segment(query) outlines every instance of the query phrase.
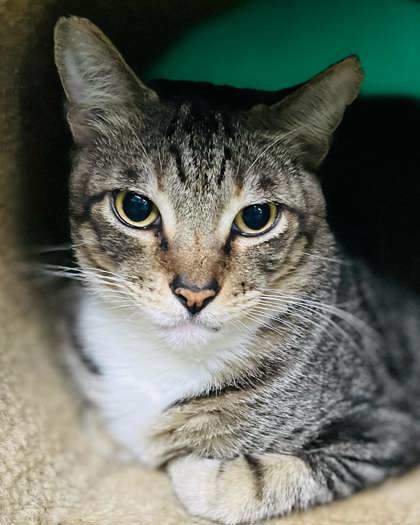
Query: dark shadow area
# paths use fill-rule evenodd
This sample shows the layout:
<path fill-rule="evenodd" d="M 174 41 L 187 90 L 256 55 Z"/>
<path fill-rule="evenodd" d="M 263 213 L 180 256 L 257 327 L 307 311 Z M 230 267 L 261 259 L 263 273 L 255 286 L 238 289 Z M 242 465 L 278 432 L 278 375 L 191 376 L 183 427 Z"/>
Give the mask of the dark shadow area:
<path fill-rule="evenodd" d="M 420 154 L 418 132 L 420 125 L 420 102 L 414 99 L 383 97 L 358 99 L 347 111 L 343 121 L 336 133 L 332 149 L 321 170 L 328 205 L 330 221 L 338 236 L 351 252 L 365 257 L 375 269 L 392 276 L 420 292 Z"/>

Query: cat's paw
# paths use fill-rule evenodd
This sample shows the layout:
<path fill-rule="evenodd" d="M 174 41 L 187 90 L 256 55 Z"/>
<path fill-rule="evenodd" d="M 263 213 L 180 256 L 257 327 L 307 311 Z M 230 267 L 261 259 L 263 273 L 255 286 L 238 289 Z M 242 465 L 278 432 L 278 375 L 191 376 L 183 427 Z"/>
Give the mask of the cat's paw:
<path fill-rule="evenodd" d="M 292 508 L 305 507 L 313 497 L 316 487 L 310 471 L 303 461 L 292 456 L 247 456 L 225 461 L 221 460 L 201 458 L 190 455 L 173 461 L 168 468 L 174 490 L 181 501 L 191 514 L 231 525 L 255 521 L 289 512 Z"/>
<path fill-rule="evenodd" d="M 217 485 L 222 461 L 213 459 L 200 458 L 190 455 L 175 460 L 170 463 L 168 469 L 174 491 L 182 503 L 191 514 L 198 516 L 216 519 L 213 514 L 214 502 L 217 491 Z"/>

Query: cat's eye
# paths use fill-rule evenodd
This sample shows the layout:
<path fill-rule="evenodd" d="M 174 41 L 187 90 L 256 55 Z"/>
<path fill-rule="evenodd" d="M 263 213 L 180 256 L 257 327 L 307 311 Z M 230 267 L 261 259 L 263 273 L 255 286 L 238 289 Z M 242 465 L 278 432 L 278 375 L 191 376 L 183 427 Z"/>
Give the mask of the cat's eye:
<path fill-rule="evenodd" d="M 247 236 L 256 236 L 265 233 L 271 229 L 279 215 L 279 209 L 277 205 L 273 203 L 262 203 L 260 204 L 253 204 L 242 209 L 236 216 L 234 220 L 234 228 L 241 234 Z"/>
<path fill-rule="evenodd" d="M 138 228 L 146 228 L 152 226 L 159 219 L 159 212 L 156 206 L 151 200 L 144 196 L 131 191 L 119 191 L 114 194 L 114 199 L 113 203 L 114 211 L 117 216 L 124 224 Z"/>

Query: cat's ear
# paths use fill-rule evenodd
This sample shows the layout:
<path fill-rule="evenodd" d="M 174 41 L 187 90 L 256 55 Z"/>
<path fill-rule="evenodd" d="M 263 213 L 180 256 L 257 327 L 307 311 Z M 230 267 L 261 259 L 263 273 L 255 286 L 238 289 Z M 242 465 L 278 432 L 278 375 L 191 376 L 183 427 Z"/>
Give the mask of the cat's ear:
<path fill-rule="evenodd" d="M 274 127 L 279 137 L 283 135 L 285 144 L 291 149 L 292 154 L 299 158 L 307 169 L 316 170 L 328 152 L 333 133 L 341 121 L 346 108 L 357 96 L 363 75 L 359 59 L 355 56 L 350 56 L 322 72 L 287 96 L 280 102 L 269 107 L 259 106 L 254 107 L 251 111 L 259 120 L 266 119 L 270 127 Z"/>
<path fill-rule="evenodd" d="M 68 103 L 68 120 L 76 142 L 86 142 L 95 123 L 95 115 L 116 107 L 133 103 L 139 104 L 158 99 L 157 94 L 143 84 L 125 62 L 121 55 L 105 35 L 93 24 L 87 19 L 75 17 L 63 17 L 57 22 L 54 34 L 55 48 L 55 61 Z"/>

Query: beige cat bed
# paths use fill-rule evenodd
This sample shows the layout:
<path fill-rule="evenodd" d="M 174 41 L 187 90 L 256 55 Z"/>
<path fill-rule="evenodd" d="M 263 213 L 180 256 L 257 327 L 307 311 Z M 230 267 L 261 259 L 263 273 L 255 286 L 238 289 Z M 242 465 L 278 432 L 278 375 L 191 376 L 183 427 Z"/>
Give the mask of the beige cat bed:
<path fill-rule="evenodd" d="M 48 201 L 41 203 L 47 182 L 54 187 L 58 161 L 53 161 L 55 133 L 48 120 L 49 101 L 40 96 L 44 74 L 53 79 L 51 30 L 56 17 L 70 12 L 90 16 L 92 10 L 72 8 L 71 2 L 60 2 L 60 7 L 50 0 L 4 0 L 0 4 L 0 43 L 1 47 L 0 98 L 0 525 L 58 524 L 63 525 L 175 525 L 204 523 L 188 516 L 178 504 L 164 473 L 143 470 L 137 465 L 119 463 L 112 454 L 112 447 L 105 437 L 83 424 L 81 401 L 66 380 L 65 375 L 56 362 L 56 344 L 51 327 L 52 318 L 44 307 L 43 298 L 36 289 L 17 275 L 17 263 L 26 257 L 22 247 L 27 245 L 27 231 L 35 235 L 42 216 L 46 216 L 52 229 L 54 225 Z M 420 470 L 398 480 L 394 480 L 375 490 L 363 493 L 349 500 L 277 521 L 274 523 L 316 525 L 341 524 L 420 525 Z M 192 21 L 206 11 L 227 2 L 201 2 L 199 10 L 191 0 L 191 9 L 179 10 L 173 1 L 173 11 L 181 24 Z M 168 11 L 169 2 L 144 2 L 144 10 L 156 13 L 158 4 Z M 27 197 L 38 193 L 38 199 L 32 198 L 33 207 L 29 208 Z M 32 100 L 30 95 L 32 88 L 37 90 Z M 35 54 L 41 50 L 44 54 L 42 59 Z M 130 17 L 130 10 L 124 10 L 125 16 Z M 39 121 L 34 128 L 34 114 Z M 53 100 L 51 112 L 57 110 Z M 151 40 L 150 30 L 144 37 Z"/>

